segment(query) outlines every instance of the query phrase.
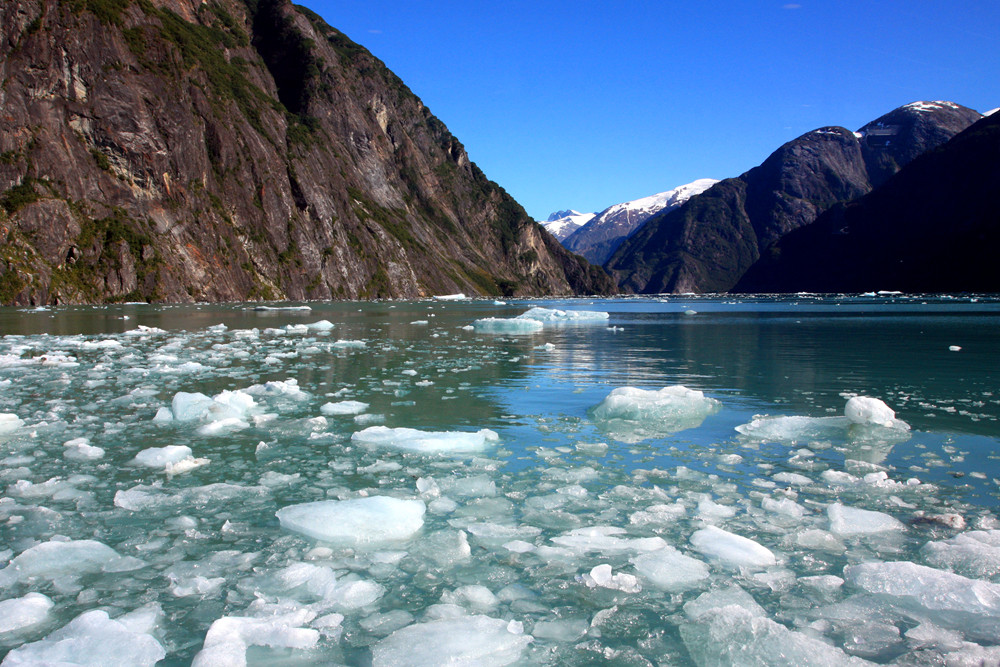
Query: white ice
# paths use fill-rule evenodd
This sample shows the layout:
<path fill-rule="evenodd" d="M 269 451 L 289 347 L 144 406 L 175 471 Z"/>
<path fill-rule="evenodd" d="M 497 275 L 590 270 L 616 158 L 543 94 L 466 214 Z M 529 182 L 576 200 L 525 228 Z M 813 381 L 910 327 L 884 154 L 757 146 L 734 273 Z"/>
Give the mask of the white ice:
<path fill-rule="evenodd" d="M 562 535 L 551 538 L 552 543 L 565 548 L 578 555 L 594 552 L 605 554 L 638 553 L 660 550 L 668 545 L 661 537 L 626 537 L 626 530 L 613 526 L 593 526 L 574 529 Z"/>
<path fill-rule="evenodd" d="M 355 415 L 363 413 L 370 407 L 368 403 L 358 401 L 348 400 L 349 401 L 329 402 L 321 406 L 320 410 L 323 415 L 331 416 L 342 415 Z"/>
<path fill-rule="evenodd" d="M 880 399 L 862 396 L 854 396 L 848 400 L 843 413 L 853 424 L 872 424 L 889 428 L 909 429 L 908 425 L 901 421 L 896 419 L 894 411 Z"/>
<path fill-rule="evenodd" d="M 49 618 L 49 613 L 54 604 L 49 597 L 35 592 L 31 592 L 22 597 L 0 601 L 0 636 L 25 630 L 44 622 Z"/>
<path fill-rule="evenodd" d="M 590 410 L 590 414 L 601 430 L 610 436 L 623 442 L 632 443 L 653 437 L 660 437 L 700 426 L 708 416 L 718 411 L 722 405 L 716 400 L 705 396 L 701 391 L 690 389 L 681 385 L 675 385 L 656 390 L 647 390 L 631 387 L 622 387 L 615 389 L 599 404 Z"/>
<path fill-rule="evenodd" d="M 134 457 L 134 462 L 140 465 L 153 468 L 163 469 L 169 464 L 174 464 L 188 458 L 192 458 L 192 452 L 191 448 L 183 445 L 169 445 L 162 447 L 158 447 L 148 448 L 141 451 Z"/>
<path fill-rule="evenodd" d="M 354 433 L 351 438 L 353 443 L 374 447 L 387 447 L 423 453 L 467 453 L 481 451 L 491 444 L 499 440 L 498 433 L 488 429 L 482 429 L 476 432 L 430 432 L 407 428 L 391 428 L 383 426 L 373 426 Z"/>
<path fill-rule="evenodd" d="M 767 548 L 751 539 L 725 531 L 715 526 L 707 526 L 693 533 L 690 539 L 693 548 L 707 557 L 711 560 L 720 562 L 726 565 L 739 568 L 765 568 L 776 564 L 776 556 Z"/>
<path fill-rule="evenodd" d="M 537 320 L 510 318 L 501 318 L 491 317 L 474 320 L 473 326 L 476 331 L 487 333 L 512 334 L 529 334 L 536 333 L 542 330 L 544 326 L 542 322 Z"/>
<path fill-rule="evenodd" d="M 499 667 L 518 663 L 524 650 L 532 640 L 531 636 L 523 634 L 516 623 L 481 615 L 435 620 L 413 624 L 396 631 L 373 646 L 373 667 L 438 667 L 446 665 L 473 667 Z"/>
<path fill-rule="evenodd" d="M 62 627 L 41 640 L 20 646 L 8 653 L 2 664 L 6 667 L 37 667 L 45 665 L 54 667 L 91 666 L 151 667 L 166 656 L 164 648 L 151 634 L 155 629 L 162 613 L 157 605 L 150 605 L 113 619 L 103 610 L 92 610 L 84 612 Z"/>
<path fill-rule="evenodd" d="M 641 554 L 631 559 L 636 570 L 647 580 L 658 588 L 671 592 L 685 590 L 696 586 L 709 577 L 709 568 L 704 562 L 686 555 L 671 546 L 666 546 L 658 550 Z"/>
<path fill-rule="evenodd" d="M 16 414 L 8 413 L 0 413 L 0 435 L 13 432 L 23 426 L 23 422 Z"/>
<path fill-rule="evenodd" d="M 879 534 L 889 532 L 903 531 L 907 528 L 897 519 L 885 513 L 846 506 L 839 503 L 832 503 L 827 509 L 830 525 L 830 532 L 840 536 L 849 536 Z"/>
<path fill-rule="evenodd" d="M 589 573 L 584 574 L 577 579 L 590 588 L 603 588 L 621 591 L 627 593 L 638 593 L 643 589 L 637 576 L 626 573 L 614 573 L 611 564 L 601 564 L 591 569 Z"/>
<path fill-rule="evenodd" d="M 19 581 L 25 581 L 35 578 L 54 580 L 72 579 L 88 573 L 105 572 L 118 572 L 134 570 L 145 566 L 141 560 L 131 557 L 123 557 L 110 547 L 96 540 L 62 540 L 52 539 L 29 548 L 11 560 L 7 567 L 0 570 L 0 588 L 7 588 Z"/>
<path fill-rule="evenodd" d="M 277 516 L 282 527 L 321 541 L 352 546 L 366 546 L 407 539 L 421 529 L 426 508 L 424 502 L 418 499 L 402 499 L 384 496 L 370 496 L 340 501 L 330 500 L 313 502 L 289 506 L 278 511 Z"/>
<path fill-rule="evenodd" d="M 539 322 L 560 324 L 569 323 L 601 323 L 609 320 L 609 313 L 599 311 L 567 310 L 533 307 L 526 312 L 518 316 L 517 319 L 539 321 Z"/>
<path fill-rule="evenodd" d="M 1000 575 L 1000 530 L 977 531 L 964 532 L 946 540 L 929 542 L 922 547 L 921 554 L 927 563 L 933 566 L 980 578 L 994 578 Z"/>
<path fill-rule="evenodd" d="M 314 647 L 320 639 L 319 630 L 301 627 L 314 619 L 317 614 L 309 610 L 297 610 L 261 618 L 230 616 L 220 618 L 213 622 L 206 635 L 203 646 L 192 662 L 192 667 L 241 667 L 247 664 L 247 650 L 253 646 L 293 649 L 308 649 Z"/>

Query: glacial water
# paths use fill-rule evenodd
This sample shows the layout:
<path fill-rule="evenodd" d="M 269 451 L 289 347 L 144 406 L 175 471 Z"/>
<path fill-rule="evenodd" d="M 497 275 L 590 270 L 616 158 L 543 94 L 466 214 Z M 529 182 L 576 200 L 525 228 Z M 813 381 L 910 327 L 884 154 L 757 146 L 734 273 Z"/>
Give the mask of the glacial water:
<path fill-rule="evenodd" d="M 886 295 L 728 299 L 688 297 L 493 302 L 489 300 L 308 304 L 299 309 L 256 310 L 252 305 L 66 307 L 0 310 L 0 650 L 4 664 L 241 665 L 468 665 L 996 664 L 1000 659 L 1000 300 L 994 298 Z"/>

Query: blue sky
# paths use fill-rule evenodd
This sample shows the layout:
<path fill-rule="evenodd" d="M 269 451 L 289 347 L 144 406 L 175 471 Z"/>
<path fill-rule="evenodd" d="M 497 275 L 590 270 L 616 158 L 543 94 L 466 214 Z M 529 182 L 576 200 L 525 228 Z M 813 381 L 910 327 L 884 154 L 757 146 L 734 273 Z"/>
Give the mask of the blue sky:
<path fill-rule="evenodd" d="M 539 219 L 558 209 L 571 208 L 586 212 L 663 191 L 699 178 L 734 177 L 754 166 L 784 142 L 823 125 L 841 125 L 854 130 L 894 108 L 916 100 L 950 100 L 983 111 L 1000 106 L 1000 61 L 995 44 L 1000 31 L 1000 2 L 908 0 L 904 2 L 704 0 L 685 3 L 439 0 L 298 0 L 385 62 L 464 144 L 472 160 Z"/>

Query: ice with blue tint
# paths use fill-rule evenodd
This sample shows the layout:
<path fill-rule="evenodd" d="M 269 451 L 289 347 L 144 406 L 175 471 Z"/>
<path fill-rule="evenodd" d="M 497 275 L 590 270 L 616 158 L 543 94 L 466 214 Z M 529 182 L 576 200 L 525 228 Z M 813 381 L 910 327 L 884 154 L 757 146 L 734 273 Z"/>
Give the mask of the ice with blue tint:
<path fill-rule="evenodd" d="M 11 664 L 538 665 L 980 665 L 1000 662 L 1000 475 L 1000 395 L 992 369 L 1000 367 L 1000 299 L 994 297 L 797 295 L 786 297 L 685 297 L 560 300 L 425 299 L 411 302 L 210 305 L 143 305 L 0 310 L 0 662 Z"/>

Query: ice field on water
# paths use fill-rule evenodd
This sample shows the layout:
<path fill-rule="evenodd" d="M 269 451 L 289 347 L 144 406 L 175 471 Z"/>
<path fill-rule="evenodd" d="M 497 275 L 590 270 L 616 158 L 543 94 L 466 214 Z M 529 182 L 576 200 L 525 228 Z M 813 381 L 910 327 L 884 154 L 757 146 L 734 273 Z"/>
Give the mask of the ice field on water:
<path fill-rule="evenodd" d="M 1000 300 L 990 297 L 926 297 L 882 294 L 849 297 L 697 298 L 521 301 L 463 300 L 320 304 L 260 311 L 248 305 L 66 307 L 0 310 L 0 652 L 4 664 L 237 665 L 863 665 L 975 665 L 1000 663 Z"/>

